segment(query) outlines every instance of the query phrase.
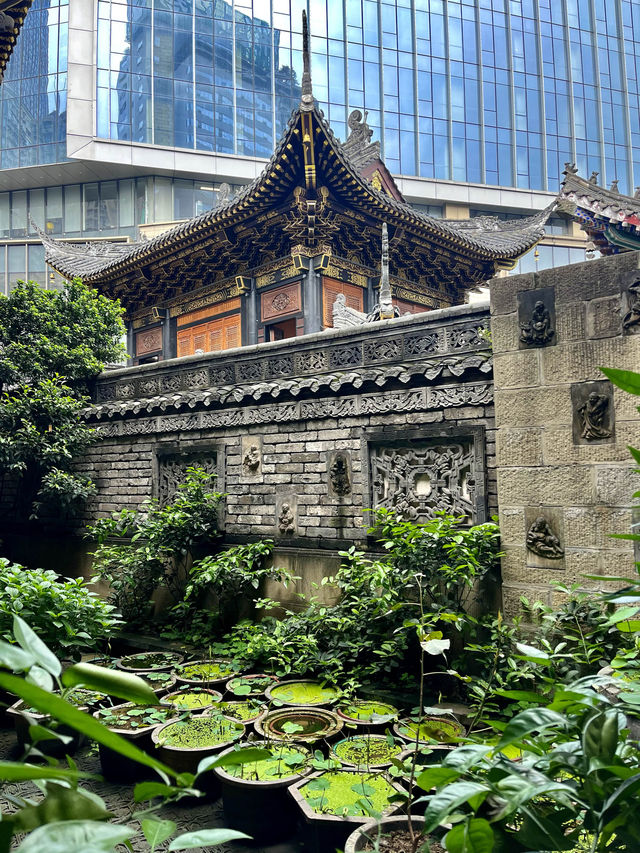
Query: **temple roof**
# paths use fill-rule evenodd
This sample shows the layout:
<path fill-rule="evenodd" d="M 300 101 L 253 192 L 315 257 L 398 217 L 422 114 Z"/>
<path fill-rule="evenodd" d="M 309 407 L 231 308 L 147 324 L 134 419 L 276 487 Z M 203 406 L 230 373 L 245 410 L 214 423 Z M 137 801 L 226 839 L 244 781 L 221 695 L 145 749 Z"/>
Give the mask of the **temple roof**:
<path fill-rule="evenodd" d="M 358 110 L 350 115 L 350 135 L 344 144 L 337 139 L 305 83 L 300 106 L 293 113 L 274 153 L 261 174 L 232 198 L 222 193 L 214 208 L 147 241 L 123 244 L 73 245 L 39 232 L 46 249 L 46 262 L 68 279 L 77 276 L 112 296 L 119 296 L 129 309 L 151 304 L 238 275 L 246 276 L 261 265 L 289 255 L 294 247 L 301 247 L 308 256 L 315 255 L 314 247 L 329 246 L 335 256 L 356 260 L 365 267 L 378 269 L 381 224 L 388 224 L 391 272 L 456 300 L 467 289 L 492 277 L 499 268 L 509 267 L 544 236 L 544 226 L 551 207 L 529 218 L 503 222 L 484 216 L 481 222 L 439 220 L 424 214 L 405 202 L 380 158 L 379 143 L 370 142 L 371 132 Z"/>
<path fill-rule="evenodd" d="M 582 228 L 591 238 L 603 254 L 613 254 L 621 251 L 640 248 L 640 188 L 633 197 L 619 193 L 616 180 L 608 189 L 597 184 L 598 174 L 594 172 L 589 179 L 579 176 L 575 165 L 565 163 L 564 178 L 558 197 L 558 211 L 570 215 L 580 223 Z"/>
<path fill-rule="evenodd" d="M 0 85 L 2 82 L 5 70 L 16 43 L 21 28 L 27 13 L 32 4 L 32 0 L 0 0 Z"/>

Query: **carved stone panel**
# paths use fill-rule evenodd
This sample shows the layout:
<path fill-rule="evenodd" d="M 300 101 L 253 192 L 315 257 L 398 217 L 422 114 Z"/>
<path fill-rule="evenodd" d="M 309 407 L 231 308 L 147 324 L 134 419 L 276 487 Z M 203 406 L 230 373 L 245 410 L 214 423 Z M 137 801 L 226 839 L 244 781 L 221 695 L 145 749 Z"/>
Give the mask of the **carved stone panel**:
<path fill-rule="evenodd" d="M 636 334 L 640 333 L 640 273 L 636 270 L 627 275 L 623 283 L 622 303 L 621 308 L 623 334 Z"/>
<path fill-rule="evenodd" d="M 555 300 L 555 287 L 547 287 L 535 290 L 518 292 L 517 297 L 519 333 L 519 349 L 526 349 L 553 345 L 557 343 Z"/>
<path fill-rule="evenodd" d="M 242 475 L 244 479 L 257 480 L 262 480 L 262 437 L 253 435 L 242 436 L 241 445 L 241 457 Z"/>
<path fill-rule="evenodd" d="M 158 456 L 157 465 L 157 497 L 161 505 L 169 503 L 178 490 L 179 486 L 185 481 L 187 468 L 194 465 L 203 469 L 209 474 L 218 474 L 218 462 L 217 453 L 213 448 L 208 451 L 163 454 Z M 214 490 L 218 490 L 219 486 L 215 485 Z"/>
<path fill-rule="evenodd" d="M 565 565 L 564 536 L 564 524 L 562 510 L 557 507 L 538 507 L 525 507 L 525 528 L 524 533 L 526 549 L 526 562 L 528 566 L 551 569 L 563 569 Z"/>
<path fill-rule="evenodd" d="M 328 460 L 329 484 L 329 493 L 339 498 L 343 498 L 351 493 L 352 489 L 351 456 L 348 451 L 340 450 L 329 452 Z"/>
<path fill-rule="evenodd" d="M 373 509 L 384 508 L 393 510 L 407 520 L 421 522 L 434 517 L 436 512 L 443 511 L 464 517 L 471 523 L 474 519 L 476 500 L 476 460 L 473 439 L 468 438 L 458 441 L 439 440 L 420 442 L 412 442 L 404 446 L 370 446 L 370 458 Z"/>
<path fill-rule="evenodd" d="M 297 499 L 296 495 L 279 495 L 276 500 L 276 520 L 275 527 L 277 536 L 283 538 L 289 538 L 295 536 L 297 528 Z"/>
<path fill-rule="evenodd" d="M 597 444 L 610 443 L 614 441 L 614 420 L 613 387 L 607 379 L 593 382 L 574 383 L 571 387 L 571 398 L 573 418 L 573 444 Z"/>

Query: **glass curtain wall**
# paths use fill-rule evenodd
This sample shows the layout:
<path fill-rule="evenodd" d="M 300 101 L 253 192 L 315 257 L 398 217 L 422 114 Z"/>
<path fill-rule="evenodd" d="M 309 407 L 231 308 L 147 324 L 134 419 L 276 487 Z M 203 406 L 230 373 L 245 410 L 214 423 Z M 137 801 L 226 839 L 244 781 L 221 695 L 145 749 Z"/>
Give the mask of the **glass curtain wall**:
<path fill-rule="evenodd" d="M 309 6 L 314 92 L 337 134 L 344 139 L 348 112 L 355 107 L 368 110 L 368 121 L 383 144 L 385 161 L 393 173 L 557 191 L 565 161 L 575 161 L 583 175 L 598 170 L 601 184 L 617 179 L 621 192 L 633 191 L 633 150 L 636 154 L 636 182 L 640 182 L 640 141 L 638 90 L 640 46 L 640 4 L 632 0 L 315 0 Z M 300 0 L 98 0 L 98 135 L 107 138 L 268 158 L 298 100 L 302 68 Z"/>

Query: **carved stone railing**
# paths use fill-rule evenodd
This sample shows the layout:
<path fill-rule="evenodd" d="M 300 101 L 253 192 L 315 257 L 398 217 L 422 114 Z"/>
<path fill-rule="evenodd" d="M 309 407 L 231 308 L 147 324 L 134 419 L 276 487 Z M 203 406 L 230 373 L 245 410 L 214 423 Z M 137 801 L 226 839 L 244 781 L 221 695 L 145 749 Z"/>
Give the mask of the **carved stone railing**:
<path fill-rule="evenodd" d="M 474 369 L 490 375 L 492 367 L 488 338 L 489 310 L 487 305 L 461 306 L 361 326 L 356 329 L 332 330 L 277 342 L 246 347 L 220 353 L 184 357 L 136 367 L 106 371 L 97 379 L 93 406 L 85 412 L 89 419 L 118 418 L 145 412 L 231 406 L 248 397 L 254 402 L 264 398 L 289 399 L 316 393 L 324 387 L 328 396 L 338 394 L 345 384 L 365 390 L 370 382 L 375 389 L 388 384 L 423 385 L 438 383 Z"/>

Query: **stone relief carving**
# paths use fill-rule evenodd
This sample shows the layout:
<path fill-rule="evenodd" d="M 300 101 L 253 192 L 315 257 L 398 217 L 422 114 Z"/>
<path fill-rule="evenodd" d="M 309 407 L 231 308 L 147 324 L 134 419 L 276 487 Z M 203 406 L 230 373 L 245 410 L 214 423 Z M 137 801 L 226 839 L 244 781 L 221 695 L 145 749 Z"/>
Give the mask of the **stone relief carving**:
<path fill-rule="evenodd" d="M 529 320 L 520 324 L 520 340 L 524 343 L 530 346 L 544 346 L 551 341 L 555 334 L 555 330 L 551 326 L 551 318 L 550 313 L 542 300 L 537 300 L 535 304 Z"/>
<path fill-rule="evenodd" d="M 472 520 L 475 503 L 475 480 L 474 476 L 475 454 L 472 440 L 446 444 L 425 444 L 421 447 L 415 446 L 398 447 L 372 446 L 370 457 L 373 507 L 390 509 L 407 520 L 420 521 L 433 518 L 438 511 L 445 511 Z"/>
<path fill-rule="evenodd" d="M 348 495 L 351 491 L 351 482 L 348 456 L 343 452 L 338 452 L 335 455 L 329 469 L 330 484 L 333 493 L 341 497 Z"/>
<path fill-rule="evenodd" d="M 263 367 L 262 362 L 255 361 L 253 362 L 242 362 L 238 364 L 237 369 L 238 379 L 242 381 L 254 381 L 262 378 L 263 374 Z"/>
<path fill-rule="evenodd" d="M 235 380 L 235 374 L 233 366 L 230 365 L 217 368 L 209 368 L 209 381 L 211 385 L 223 385 L 229 383 L 233 383 Z"/>
<path fill-rule="evenodd" d="M 181 373 L 164 374 L 160 379 L 161 389 L 163 391 L 177 391 L 181 389 Z"/>
<path fill-rule="evenodd" d="M 170 501 L 186 478 L 187 467 L 196 466 L 203 469 L 210 474 L 217 474 L 217 455 L 214 450 L 205 456 L 201 454 L 174 454 L 158 457 L 158 483 L 157 496 L 160 504 L 163 505 Z"/>
<path fill-rule="evenodd" d="M 293 510 L 288 502 L 283 502 L 280 507 L 280 511 L 278 515 L 278 529 L 281 535 L 290 535 L 295 533 L 295 516 Z"/>
<path fill-rule="evenodd" d="M 606 442 L 613 439 L 614 427 L 613 390 L 611 383 L 606 380 L 599 380 L 583 383 L 574 383 L 571 387 L 571 399 L 573 415 L 573 438 L 574 444 L 586 444 L 596 442 Z"/>
<path fill-rule="evenodd" d="M 382 339 L 378 341 L 370 341 L 365 344 L 365 359 L 368 361 L 388 361 L 398 358 L 402 352 L 402 340 L 391 338 L 389 339 Z"/>
<path fill-rule="evenodd" d="M 127 382 L 125 383 L 121 383 L 116 386 L 116 396 L 119 398 L 124 398 L 124 399 L 133 397 L 135 394 L 135 384 L 132 382 Z"/>
<path fill-rule="evenodd" d="M 410 355 L 423 355 L 435 353 L 442 349 L 442 335 L 436 331 L 422 335 L 414 336 L 410 336 L 405 339 L 405 352 Z"/>
<path fill-rule="evenodd" d="M 486 336 L 487 329 L 483 326 L 459 328 L 453 328 L 448 331 L 449 346 L 453 349 L 476 348 L 489 345 Z"/>
<path fill-rule="evenodd" d="M 332 308 L 332 320 L 334 329 L 342 329 L 354 327 L 364 324 L 367 320 L 367 314 L 347 305 L 346 295 L 341 293 L 337 295 Z"/>
<path fill-rule="evenodd" d="M 208 371 L 204 368 L 199 370 L 190 372 L 185 375 L 185 384 L 187 388 L 196 388 L 207 387 L 209 383 Z"/>
<path fill-rule="evenodd" d="M 313 372 L 326 369 L 327 365 L 327 355 L 325 351 L 321 350 L 317 350 L 305 353 L 300 353 L 296 359 L 296 370 L 303 373 L 309 372 Z"/>
<path fill-rule="evenodd" d="M 336 367 L 353 366 L 361 364 L 362 360 L 361 350 L 360 346 L 356 344 L 351 346 L 335 348 L 330 351 L 330 363 L 332 367 Z"/>
<path fill-rule="evenodd" d="M 581 437 L 589 440 L 598 439 L 610 438 L 612 434 L 610 430 L 603 424 L 608 414 L 609 404 L 609 398 L 605 395 L 592 391 L 589 395 L 587 401 L 578 409 L 578 413 L 582 426 Z"/>
<path fill-rule="evenodd" d="M 548 521 L 540 515 L 533 523 L 529 529 L 526 536 L 526 547 L 536 555 L 548 559 L 561 559 L 564 555 L 564 551 L 557 536 L 554 533 Z"/>
<path fill-rule="evenodd" d="M 294 369 L 294 360 L 292 354 L 280 357 L 268 359 L 266 367 L 266 376 L 270 378 L 275 378 L 281 376 L 287 376 L 292 374 Z"/>
<path fill-rule="evenodd" d="M 252 443 L 244 454 L 243 459 L 243 470 L 245 475 L 252 476 L 258 473 L 261 462 L 261 457 L 259 448 L 257 444 Z"/>
<path fill-rule="evenodd" d="M 628 330 L 640 325 L 640 278 L 629 286 L 627 290 L 627 303 L 628 309 L 623 319 L 623 329 Z"/>

